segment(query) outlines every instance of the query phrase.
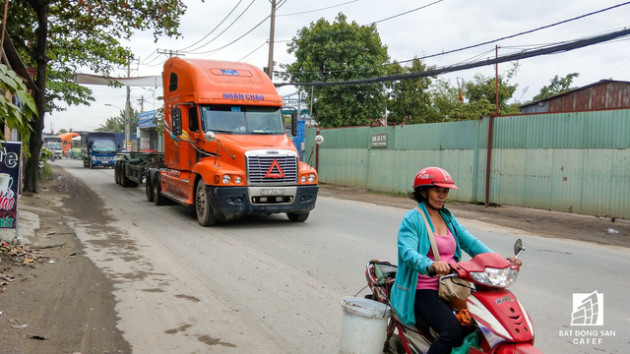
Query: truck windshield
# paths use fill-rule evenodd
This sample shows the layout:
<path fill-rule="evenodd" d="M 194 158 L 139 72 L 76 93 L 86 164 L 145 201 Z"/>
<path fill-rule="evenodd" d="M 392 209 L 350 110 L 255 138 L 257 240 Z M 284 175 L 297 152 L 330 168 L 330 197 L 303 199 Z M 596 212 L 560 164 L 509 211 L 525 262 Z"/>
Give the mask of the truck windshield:
<path fill-rule="evenodd" d="M 61 150 L 62 148 L 61 143 L 55 142 L 51 143 L 48 143 L 47 146 L 50 149 L 57 150 Z"/>
<path fill-rule="evenodd" d="M 285 134 L 284 126 L 280 107 L 242 106 L 210 105 L 201 107 L 201 116 L 202 126 L 204 131 L 212 131 L 220 133 L 241 134 Z"/>
<path fill-rule="evenodd" d="M 116 150 L 115 143 L 114 141 L 110 140 L 94 140 L 92 144 L 92 150 L 96 152 L 96 151 L 103 152 L 111 152 Z"/>

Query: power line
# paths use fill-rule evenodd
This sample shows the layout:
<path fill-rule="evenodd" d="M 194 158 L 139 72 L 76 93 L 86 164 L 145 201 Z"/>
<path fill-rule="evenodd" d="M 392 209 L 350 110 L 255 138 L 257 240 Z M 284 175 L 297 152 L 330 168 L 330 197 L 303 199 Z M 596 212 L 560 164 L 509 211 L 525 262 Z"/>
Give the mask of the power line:
<path fill-rule="evenodd" d="M 239 37 L 227 44 L 217 48 L 207 51 L 203 52 L 189 53 L 190 54 L 209 54 L 217 52 L 235 43 L 246 36 L 247 35 L 252 32 L 265 22 L 265 21 L 271 17 L 272 16 L 268 15 L 265 18 L 252 28 L 248 31 Z"/>
<path fill-rule="evenodd" d="M 371 24 L 374 24 L 386 21 L 392 19 L 417 11 L 444 1 L 445 0 L 439 0 L 434 2 L 415 9 L 404 12 L 387 18 L 380 20 L 372 22 Z"/>
<path fill-rule="evenodd" d="M 333 8 L 338 7 L 351 3 L 359 1 L 360 0 L 351 0 L 353 1 L 349 1 L 339 4 L 335 5 L 317 9 L 300 12 L 296 13 L 284 14 L 278 14 L 277 17 L 281 17 L 298 15 L 311 13 L 325 10 Z"/>
<path fill-rule="evenodd" d="M 630 28 L 618 31 L 583 39 L 576 40 L 549 47 L 532 50 L 479 61 L 471 63 L 433 69 L 420 72 L 393 75 L 371 78 L 342 81 L 322 82 L 294 83 L 278 83 L 274 85 L 278 87 L 290 85 L 297 86 L 330 86 L 367 84 L 379 82 L 394 81 L 408 79 L 414 79 L 424 77 L 435 76 L 446 73 L 465 70 L 477 67 L 519 60 L 544 55 L 554 54 L 569 51 L 626 36 L 630 34 Z"/>
<path fill-rule="evenodd" d="M 267 41 L 265 41 L 258 47 L 237 61 L 242 61 L 257 51 L 269 42 Z"/>
<path fill-rule="evenodd" d="M 222 25 L 236 9 L 240 4 L 243 0 L 239 0 L 239 1 L 225 17 L 208 33 L 201 38 L 201 39 L 194 43 L 184 48 L 180 49 L 180 51 L 185 51 L 203 41 Z"/>
<path fill-rule="evenodd" d="M 524 35 L 533 33 L 541 30 L 546 29 L 587 17 L 608 11 L 620 7 L 630 4 L 630 1 L 622 3 L 610 7 L 595 11 L 571 18 L 536 28 L 514 34 L 483 42 L 455 49 L 433 54 L 396 62 L 396 63 L 388 63 L 376 66 L 339 70 L 335 70 L 324 72 L 301 72 L 307 74 L 322 74 L 363 71 L 380 67 L 384 67 L 396 64 L 400 64 L 414 61 L 415 60 L 422 60 L 454 53 L 498 42 L 507 39 L 509 39 Z"/>
<path fill-rule="evenodd" d="M 195 53 L 194 51 L 198 50 L 211 43 L 214 41 L 223 34 L 235 24 L 245 13 L 253 4 L 256 0 L 252 0 L 251 2 L 236 19 L 229 24 L 226 28 L 213 38 L 207 42 L 202 45 L 192 49 L 185 51 L 189 54 L 203 54 L 207 52 Z"/>

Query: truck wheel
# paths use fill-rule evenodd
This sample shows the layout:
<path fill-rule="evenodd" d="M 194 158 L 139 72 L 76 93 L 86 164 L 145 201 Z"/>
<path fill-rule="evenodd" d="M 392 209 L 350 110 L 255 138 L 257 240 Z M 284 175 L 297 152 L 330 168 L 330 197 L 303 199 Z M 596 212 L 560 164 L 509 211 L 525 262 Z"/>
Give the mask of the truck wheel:
<path fill-rule="evenodd" d="M 153 202 L 154 200 L 153 187 L 152 183 L 151 172 L 147 171 L 145 179 L 145 191 L 147 199 L 149 202 Z"/>
<path fill-rule="evenodd" d="M 124 167 L 125 166 L 121 164 L 120 173 L 121 186 L 125 188 L 130 187 L 131 183 L 131 180 L 129 180 L 126 174 Z"/>
<path fill-rule="evenodd" d="M 304 213 L 300 214 L 296 213 L 287 213 L 287 215 L 290 221 L 293 222 L 302 222 L 306 221 L 309 215 L 309 213 Z"/>
<path fill-rule="evenodd" d="M 210 201 L 207 194 L 206 187 L 202 179 L 197 185 L 196 192 L 195 205 L 197 217 L 199 224 L 204 227 L 211 226 L 216 224 L 216 220 L 212 212 L 210 205 Z"/>
<path fill-rule="evenodd" d="M 89 168 L 92 169 L 94 168 L 91 158 L 89 161 Z"/>
<path fill-rule="evenodd" d="M 166 198 L 161 195 L 161 187 L 160 174 L 161 173 L 157 172 L 156 173 L 152 179 L 153 189 L 153 198 L 154 204 L 159 206 L 161 205 L 165 205 L 166 203 Z"/>
<path fill-rule="evenodd" d="M 120 161 L 115 161 L 114 166 L 114 175 L 115 183 L 119 185 L 120 184 L 119 179 L 119 165 Z"/>

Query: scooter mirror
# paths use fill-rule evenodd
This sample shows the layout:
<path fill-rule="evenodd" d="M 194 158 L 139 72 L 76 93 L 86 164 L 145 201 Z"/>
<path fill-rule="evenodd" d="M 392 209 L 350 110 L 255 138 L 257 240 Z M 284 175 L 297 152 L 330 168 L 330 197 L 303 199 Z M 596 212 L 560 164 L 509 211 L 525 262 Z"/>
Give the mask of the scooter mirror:
<path fill-rule="evenodd" d="M 524 250 L 522 240 L 518 238 L 514 245 L 514 254 L 517 255 L 522 251 Z"/>

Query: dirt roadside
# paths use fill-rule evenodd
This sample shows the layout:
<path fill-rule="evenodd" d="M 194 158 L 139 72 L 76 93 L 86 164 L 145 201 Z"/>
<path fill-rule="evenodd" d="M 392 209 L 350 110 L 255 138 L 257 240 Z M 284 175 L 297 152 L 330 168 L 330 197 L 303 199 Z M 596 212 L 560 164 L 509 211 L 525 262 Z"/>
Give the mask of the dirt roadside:
<path fill-rule="evenodd" d="M 23 195 L 19 201 L 21 234 L 31 244 L 11 258 L 0 251 L 0 344 L 0 354 L 9 353 L 131 353 L 131 348 L 116 327 L 115 299 L 112 295 L 113 285 L 104 275 L 83 253 L 81 244 L 66 221 L 70 217 L 96 221 L 103 214 L 97 197 L 87 188 L 63 170 L 53 166 L 56 174 L 52 180 L 39 182 L 39 194 Z M 477 205 L 451 203 L 447 205 L 458 218 L 466 218 L 518 229 L 543 236 L 567 238 L 630 248 L 630 220 L 616 220 L 571 214 L 504 206 L 487 208 Z M 411 199 L 370 192 L 360 188 L 326 185 L 321 185 L 320 196 L 346 199 L 411 209 L 415 204 Z M 618 233 L 608 233 L 612 228 Z"/>

